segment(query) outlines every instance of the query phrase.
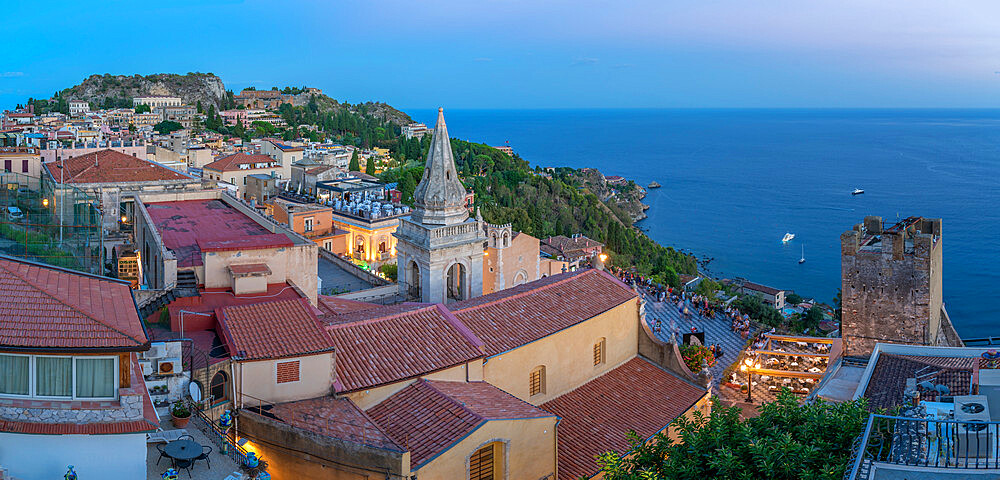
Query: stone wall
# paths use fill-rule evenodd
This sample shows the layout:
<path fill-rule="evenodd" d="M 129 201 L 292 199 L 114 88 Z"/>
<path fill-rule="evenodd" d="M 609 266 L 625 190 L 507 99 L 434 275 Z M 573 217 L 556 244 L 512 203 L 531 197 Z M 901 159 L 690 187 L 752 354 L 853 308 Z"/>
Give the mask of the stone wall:
<path fill-rule="evenodd" d="M 942 279 L 941 275 L 942 251 L 939 220 L 921 220 L 910 226 L 892 231 L 884 231 L 881 217 L 870 217 L 852 230 L 841 235 L 842 251 L 842 305 L 843 311 L 841 331 L 846 355 L 866 356 L 871 353 L 876 343 L 882 342 L 927 345 L 936 343 L 940 325 Z"/>
<path fill-rule="evenodd" d="M 118 401 L 65 401 L 53 400 L 49 401 L 35 400 L 3 400 L 0 404 L 0 419 L 12 421 L 34 423 L 72 423 L 76 424 L 99 423 L 107 423 L 134 420 L 139 420 L 143 418 L 143 397 L 140 393 L 135 395 L 122 395 Z"/>

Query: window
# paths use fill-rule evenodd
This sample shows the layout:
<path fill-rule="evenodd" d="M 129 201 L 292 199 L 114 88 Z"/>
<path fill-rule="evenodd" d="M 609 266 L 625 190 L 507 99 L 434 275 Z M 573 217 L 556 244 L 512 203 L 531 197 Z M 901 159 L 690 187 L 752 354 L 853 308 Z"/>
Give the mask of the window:
<path fill-rule="evenodd" d="M 324 244 L 323 248 L 327 250 L 332 250 L 332 241 L 325 241 Z"/>
<path fill-rule="evenodd" d="M 594 367 L 605 363 L 605 355 L 606 339 L 602 337 L 594 344 L 593 349 L 593 361 Z"/>
<path fill-rule="evenodd" d="M 307 232 L 312 232 L 313 230 L 313 223 L 314 219 L 310 217 L 311 218 L 305 218 L 304 221 L 304 231 Z"/>
<path fill-rule="evenodd" d="M 495 480 L 503 477 L 502 466 L 501 460 L 503 459 L 503 444 L 500 442 L 493 442 L 484 446 L 472 454 L 469 459 L 469 480 Z"/>
<path fill-rule="evenodd" d="M 55 356 L 40 356 L 0 354 L 0 394 L 7 395 L 73 399 L 115 399 L 118 387 L 118 358 L 89 356 L 85 357 Z"/>
<path fill-rule="evenodd" d="M 530 396 L 541 394 L 545 392 L 545 366 L 538 366 L 531 371 L 529 381 L 529 388 Z"/>
<path fill-rule="evenodd" d="M 223 371 L 218 371 L 212 378 L 210 385 L 210 393 L 213 404 L 214 405 L 228 400 L 229 387 L 228 384 L 228 375 Z"/>
<path fill-rule="evenodd" d="M 22 160 L 22 173 L 27 173 L 29 170 L 29 160 Z"/>
<path fill-rule="evenodd" d="M 293 361 L 281 362 L 276 363 L 276 383 L 287 383 L 298 382 L 300 378 L 300 362 L 297 360 Z"/>

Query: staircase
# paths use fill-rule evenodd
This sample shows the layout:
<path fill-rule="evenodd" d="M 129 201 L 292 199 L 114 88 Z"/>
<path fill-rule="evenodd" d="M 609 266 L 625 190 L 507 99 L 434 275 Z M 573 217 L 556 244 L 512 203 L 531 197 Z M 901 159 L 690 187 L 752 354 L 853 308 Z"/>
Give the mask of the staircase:
<path fill-rule="evenodd" d="M 177 271 L 177 283 L 174 288 L 163 290 L 156 295 L 146 298 L 137 304 L 141 318 L 146 318 L 158 310 L 169 304 L 178 298 L 185 297 L 199 296 L 197 278 L 194 272 L 190 270 Z"/>
<path fill-rule="evenodd" d="M 177 285 L 174 289 L 192 290 L 197 292 L 198 280 L 193 270 L 179 270 L 177 273 Z M 190 296 L 188 295 L 177 295 L 180 296 Z"/>

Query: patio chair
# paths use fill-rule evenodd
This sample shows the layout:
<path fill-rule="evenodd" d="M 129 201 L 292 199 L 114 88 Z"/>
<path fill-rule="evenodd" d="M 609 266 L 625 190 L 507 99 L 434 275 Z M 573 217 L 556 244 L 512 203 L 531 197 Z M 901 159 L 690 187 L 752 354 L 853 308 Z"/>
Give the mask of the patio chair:
<path fill-rule="evenodd" d="M 175 469 L 179 469 L 186 470 L 190 478 L 192 478 L 191 469 L 194 463 L 193 460 L 175 460 L 173 465 Z"/>
<path fill-rule="evenodd" d="M 192 435 L 188 434 L 183 434 L 178 437 L 177 440 L 187 440 L 194 441 L 194 439 Z"/>
<path fill-rule="evenodd" d="M 193 461 L 195 464 L 198 460 L 202 460 L 206 461 L 208 469 L 211 469 L 210 459 L 210 455 L 213 450 L 211 446 L 206 445 L 202 447 L 204 451 L 197 457 Z"/>
<path fill-rule="evenodd" d="M 165 453 L 163 449 L 165 445 L 165 444 L 160 443 L 162 444 L 156 444 L 155 446 L 159 453 L 159 457 L 157 461 L 158 466 L 160 462 L 163 458 L 167 458 L 172 460 L 172 458 Z"/>

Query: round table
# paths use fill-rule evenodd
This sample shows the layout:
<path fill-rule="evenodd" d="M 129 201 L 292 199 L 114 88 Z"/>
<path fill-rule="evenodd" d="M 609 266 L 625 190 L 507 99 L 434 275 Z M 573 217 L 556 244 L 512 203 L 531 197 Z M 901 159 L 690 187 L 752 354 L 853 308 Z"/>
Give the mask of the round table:
<path fill-rule="evenodd" d="M 174 459 L 181 460 L 192 460 L 201 455 L 203 451 L 202 445 L 192 440 L 177 440 L 168 443 L 164 448 L 164 453 Z"/>

